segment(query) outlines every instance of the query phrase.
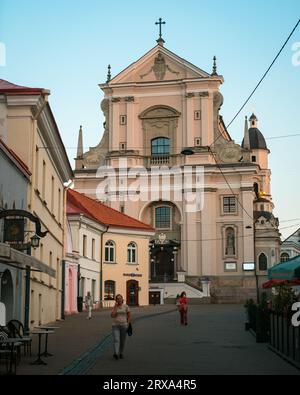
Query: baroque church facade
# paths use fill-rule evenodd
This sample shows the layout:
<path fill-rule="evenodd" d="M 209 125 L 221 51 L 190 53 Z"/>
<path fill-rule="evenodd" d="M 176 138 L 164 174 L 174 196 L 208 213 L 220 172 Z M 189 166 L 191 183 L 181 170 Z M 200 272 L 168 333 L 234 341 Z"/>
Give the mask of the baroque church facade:
<path fill-rule="evenodd" d="M 108 74 L 107 82 L 99 85 L 104 95 L 101 107 L 105 117 L 104 134 L 98 146 L 83 152 L 83 131 L 80 127 L 74 183 L 75 189 L 155 228 L 156 234 L 149 246 L 149 266 L 150 296 L 155 297 L 159 294 L 160 301 L 173 299 L 180 290 L 187 290 L 188 296 L 196 298 L 210 297 L 215 302 L 239 302 L 251 297 L 255 298 L 262 282 L 266 279 L 267 269 L 280 261 L 280 234 L 278 228 L 278 220 L 274 217 L 268 157 L 270 152 L 258 127 L 258 120 L 254 114 L 245 123 L 243 145 L 236 144 L 231 138 L 220 113 L 224 98 L 220 91 L 224 78 L 218 74 L 215 60 L 212 73 L 205 72 L 166 48 L 161 37 L 154 48 L 113 78 Z M 169 179 L 165 172 L 171 168 Z M 167 183 L 172 188 L 165 188 Z"/>

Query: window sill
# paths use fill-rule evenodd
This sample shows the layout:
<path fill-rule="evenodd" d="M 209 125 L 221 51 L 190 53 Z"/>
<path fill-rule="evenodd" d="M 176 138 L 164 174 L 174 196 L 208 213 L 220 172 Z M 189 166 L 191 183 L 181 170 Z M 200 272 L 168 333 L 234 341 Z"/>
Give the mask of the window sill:
<path fill-rule="evenodd" d="M 236 212 L 232 212 L 226 213 L 222 212 L 222 216 L 239 215 L 238 214 L 238 212 L 234 211 Z"/>
<path fill-rule="evenodd" d="M 139 266 L 139 264 L 138 263 L 134 263 L 126 262 L 126 265 L 133 266 Z"/>
<path fill-rule="evenodd" d="M 109 262 L 105 261 L 102 263 L 106 264 L 117 265 L 117 262 Z"/>

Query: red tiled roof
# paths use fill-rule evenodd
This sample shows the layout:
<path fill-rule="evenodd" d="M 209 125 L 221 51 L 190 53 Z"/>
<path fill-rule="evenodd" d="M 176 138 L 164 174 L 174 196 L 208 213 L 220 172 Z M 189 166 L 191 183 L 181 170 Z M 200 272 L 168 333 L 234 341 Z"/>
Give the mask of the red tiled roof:
<path fill-rule="evenodd" d="M 67 193 L 67 215 L 82 214 L 93 220 L 109 226 L 142 230 L 149 231 L 154 231 L 154 229 L 150 226 L 109 207 L 97 201 L 75 191 L 68 188 Z"/>
<path fill-rule="evenodd" d="M 2 139 L 0 139 L 0 149 L 1 149 L 7 154 L 11 155 L 12 159 L 20 166 L 22 171 L 26 173 L 25 175 L 28 177 L 30 177 L 32 173 L 30 172 L 28 167 L 19 157 L 15 152 L 6 145 Z"/>
<path fill-rule="evenodd" d="M 11 94 L 17 95 L 36 94 L 40 94 L 46 91 L 42 88 L 31 88 L 14 84 L 2 79 L 0 79 L 0 93 Z"/>

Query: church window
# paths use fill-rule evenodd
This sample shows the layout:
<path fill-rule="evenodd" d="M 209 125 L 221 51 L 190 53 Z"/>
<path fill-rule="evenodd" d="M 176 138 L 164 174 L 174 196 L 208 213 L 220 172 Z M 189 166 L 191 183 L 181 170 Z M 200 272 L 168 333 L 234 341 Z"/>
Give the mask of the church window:
<path fill-rule="evenodd" d="M 135 243 L 131 242 L 132 243 L 128 244 L 127 251 L 127 262 L 132 264 L 136 264 L 137 262 L 137 247 Z"/>
<path fill-rule="evenodd" d="M 107 241 L 105 245 L 105 262 L 112 263 L 116 262 L 115 261 L 115 243 L 112 241 Z"/>
<path fill-rule="evenodd" d="M 285 262 L 290 259 L 289 254 L 287 253 L 282 253 L 281 256 L 281 262 Z"/>
<path fill-rule="evenodd" d="M 235 255 L 236 248 L 235 245 L 235 232 L 233 228 L 232 227 L 228 227 L 230 228 L 227 228 L 225 233 L 226 243 L 226 249 L 225 253 L 227 256 L 231 256 Z"/>
<path fill-rule="evenodd" d="M 46 165 L 45 161 L 43 161 L 42 174 L 42 196 L 45 201 L 45 197 L 46 183 Z"/>
<path fill-rule="evenodd" d="M 154 155 L 169 155 L 170 153 L 170 139 L 161 137 L 153 140 L 152 139 L 151 146 L 151 154 Z"/>
<path fill-rule="evenodd" d="M 266 271 L 268 268 L 267 261 L 267 257 L 263 252 L 261 255 L 260 253 L 259 260 L 259 270 L 262 271 Z"/>
<path fill-rule="evenodd" d="M 236 203 L 236 198 L 234 197 L 224 197 L 223 200 L 223 213 L 225 214 L 232 213 L 236 213 L 236 208 L 237 210 Z"/>
<path fill-rule="evenodd" d="M 120 125 L 127 125 L 127 116 L 125 115 L 121 115 L 120 118 Z"/>
<path fill-rule="evenodd" d="M 155 227 L 158 229 L 170 229 L 171 225 L 171 208 L 166 206 L 164 207 L 159 207 L 155 209 Z"/>
<path fill-rule="evenodd" d="M 110 280 L 106 280 L 104 284 L 104 300 L 114 300 L 115 298 L 115 281 Z"/>
<path fill-rule="evenodd" d="M 256 156 L 252 156 L 252 162 L 256 162 Z"/>
<path fill-rule="evenodd" d="M 197 120 L 201 120 L 201 111 L 195 111 L 194 114 L 194 119 Z"/>
<path fill-rule="evenodd" d="M 87 257 L 87 236 L 85 235 L 83 235 L 83 256 L 86 257 Z"/>

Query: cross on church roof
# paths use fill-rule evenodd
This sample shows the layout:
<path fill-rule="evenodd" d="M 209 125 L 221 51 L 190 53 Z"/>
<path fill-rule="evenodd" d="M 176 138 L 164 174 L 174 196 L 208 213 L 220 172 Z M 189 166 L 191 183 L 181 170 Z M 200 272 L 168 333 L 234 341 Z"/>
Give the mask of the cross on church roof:
<path fill-rule="evenodd" d="M 159 25 L 159 40 L 158 38 L 157 42 L 164 42 L 163 38 L 162 37 L 162 25 L 166 24 L 166 22 L 161 20 L 163 19 L 161 18 L 159 18 L 159 22 L 154 23 L 157 25 Z"/>

